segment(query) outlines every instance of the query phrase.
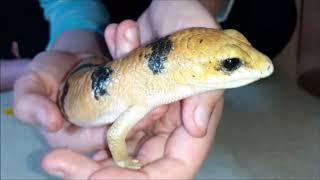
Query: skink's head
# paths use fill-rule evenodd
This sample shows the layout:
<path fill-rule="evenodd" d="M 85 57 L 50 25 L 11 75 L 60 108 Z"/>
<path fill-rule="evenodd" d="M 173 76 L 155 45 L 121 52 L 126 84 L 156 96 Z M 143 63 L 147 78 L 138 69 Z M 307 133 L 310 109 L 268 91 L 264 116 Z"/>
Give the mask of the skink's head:
<path fill-rule="evenodd" d="M 212 85 L 212 88 L 232 88 L 242 86 L 271 75 L 274 69 L 271 61 L 268 57 L 252 47 L 246 38 L 242 34 L 235 30 L 226 30 L 220 31 L 212 29 L 198 28 L 194 30 L 194 34 L 189 36 L 184 49 L 190 49 L 184 53 L 184 57 L 190 64 L 190 71 L 185 75 L 190 76 L 187 81 L 191 84 L 203 84 Z"/>

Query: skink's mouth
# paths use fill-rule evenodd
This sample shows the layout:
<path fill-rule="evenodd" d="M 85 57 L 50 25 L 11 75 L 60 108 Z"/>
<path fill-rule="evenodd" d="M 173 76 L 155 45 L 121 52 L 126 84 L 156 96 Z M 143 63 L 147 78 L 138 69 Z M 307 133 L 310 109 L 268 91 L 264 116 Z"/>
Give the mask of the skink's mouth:
<path fill-rule="evenodd" d="M 261 78 L 242 78 L 244 79 L 240 79 L 233 81 L 225 82 L 224 85 L 226 86 L 225 89 L 231 88 L 235 88 L 247 85 L 254 82 L 259 80 Z"/>
<path fill-rule="evenodd" d="M 208 90 L 223 89 L 227 89 L 241 87 L 259 80 L 260 79 L 261 79 L 260 77 L 258 78 L 245 78 L 234 80 L 220 82 L 208 83 L 200 83 L 198 82 L 194 84 L 182 83 L 178 83 L 182 85 L 194 87 L 194 86 L 201 87 Z"/>
<path fill-rule="evenodd" d="M 187 83 L 183 82 L 177 83 L 184 86 L 197 87 L 201 87 L 207 90 L 224 89 L 235 88 L 247 85 L 259 80 L 265 78 L 269 76 L 273 73 L 274 69 L 274 68 L 271 62 L 263 71 L 258 71 L 252 72 L 249 71 L 232 76 L 235 78 L 225 78 L 217 79 L 213 77 L 211 80 L 207 80 L 207 82 L 197 82 Z"/>
<path fill-rule="evenodd" d="M 272 63 L 270 63 L 267 68 L 263 71 L 259 72 L 261 73 L 258 73 L 257 77 L 258 76 L 261 78 L 265 78 L 269 76 L 273 73 L 274 69 L 274 67 Z"/>

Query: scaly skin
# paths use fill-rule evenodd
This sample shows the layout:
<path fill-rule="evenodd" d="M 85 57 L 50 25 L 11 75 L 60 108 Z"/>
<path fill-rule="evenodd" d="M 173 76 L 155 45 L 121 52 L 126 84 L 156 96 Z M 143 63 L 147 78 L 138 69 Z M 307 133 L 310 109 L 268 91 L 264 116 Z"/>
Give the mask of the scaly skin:
<path fill-rule="evenodd" d="M 133 160 L 128 156 L 125 139 L 130 129 L 149 112 L 156 107 L 161 105 L 166 104 L 194 95 L 218 89 L 223 89 L 239 87 L 268 76 L 273 72 L 273 66 L 269 58 L 254 49 L 245 37 L 235 30 L 227 30 L 223 31 L 205 28 L 190 28 L 172 34 L 146 46 L 132 51 L 127 57 L 105 64 L 103 60 L 96 58 L 85 61 L 73 69 L 67 76 L 66 80 L 60 91 L 59 102 L 61 108 L 65 115 L 72 123 L 85 127 L 99 126 L 105 124 L 114 123 L 108 132 L 107 139 L 109 148 L 115 161 L 119 166 L 138 170 L 141 166 L 137 160 Z"/>

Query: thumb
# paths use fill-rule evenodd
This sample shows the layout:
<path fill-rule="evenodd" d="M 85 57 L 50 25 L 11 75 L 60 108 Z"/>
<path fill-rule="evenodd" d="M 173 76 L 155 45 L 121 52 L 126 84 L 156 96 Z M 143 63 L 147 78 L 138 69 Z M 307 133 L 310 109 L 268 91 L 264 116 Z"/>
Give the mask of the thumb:
<path fill-rule="evenodd" d="M 195 137 L 203 137 L 206 133 L 208 127 L 208 123 L 210 119 L 211 115 L 216 104 L 222 97 L 223 99 L 223 91 L 221 90 L 217 90 L 219 91 L 215 91 L 195 96 L 190 97 L 184 100 L 183 101 L 182 117 L 184 126 L 187 130 L 189 134 Z"/>
<path fill-rule="evenodd" d="M 88 179 L 90 176 L 92 174 L 99 169 L 100 169 L 100 165 L 96 162 L 82 155 L 67 149 L 58 149 L 46 155 L 42 161 L 42 166 L 49 174 L 57 176 L 62 177 L 65 179 Z"/>
<path fill-rule="evenodd" d="M 40 79 L 36 73 L 27 73 L 17 80 L 15 85 L 14 100 L 14 113 L 16 117 L 29 124 L 35 125 L 47 131 L 55 131 L 59 130 L 62 126 L 62 117 L 58 108 L 55 103 L 48 98 L 46 94 L 44 86 Z"/>
<path fill-rule="evenodd" d="M 24 122 L 37 125 L 43 129 L 49 131 L 58 131 L 62 126 L 63 122 L 63 118 L 58 107 L 57 107 L 55 102 L 56 100 L 59 86 L 66 73 L 78 60 L 75 56 L 65 53 L 47 52 L 45 53 L 41 53 L 34 58 L 28 68 L 28 71 L 17 80 L 14 87 L 14 112 L 16 116 Z"/>

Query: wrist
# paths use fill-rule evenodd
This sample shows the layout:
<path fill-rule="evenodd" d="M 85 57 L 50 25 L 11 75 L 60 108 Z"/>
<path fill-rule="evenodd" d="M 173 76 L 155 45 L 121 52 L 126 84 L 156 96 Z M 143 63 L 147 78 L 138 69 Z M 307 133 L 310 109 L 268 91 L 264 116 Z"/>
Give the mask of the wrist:
<path fill-rule="evenodd" d="M 180 0 L 182 1 L 163 1 L 153 0 L 149 8 L 147 9 L 148 19 L 151 25 L 158 36 L 163 36 L 171 33 L 178 30 L 191 27 L 201 27 L 220 28 L 219 24 L 204 6 L 198 1 Z"/>
<path fill-rule="evenodd" d="M 109 21 L 109 17 L 108 13 L 103 4 L 99 1 L 87 1 L 83 0 L 71 1 L 67 0 L 53 1 L 40 0 L 41 5 L 44 10 L 45 17 L 49 21 L 50 25 L 50 40 L 48 46 L 49 50 L 55 42 L 57 38 L 58 38 L 65 32 L 73 30 L 79 30 L 79 29 L 92 31 L 94 32 L 103 34 L 104 29 L 106 25 Z"/>

